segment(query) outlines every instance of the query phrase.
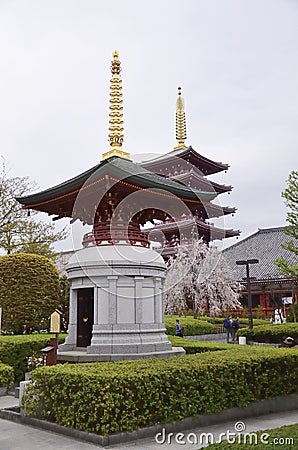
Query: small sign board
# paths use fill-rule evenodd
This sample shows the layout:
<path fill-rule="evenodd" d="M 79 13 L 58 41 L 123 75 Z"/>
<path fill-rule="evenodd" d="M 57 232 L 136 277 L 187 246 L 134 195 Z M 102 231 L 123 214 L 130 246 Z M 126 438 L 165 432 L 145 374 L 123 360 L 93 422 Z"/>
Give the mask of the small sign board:
<path fill-rule="evenodd" d="M 292 304 L 293 302 L 293 298 L 291 297 L 282 297 L 282 301 L 284 305 Z"/>
<path fill-rule="evenodd" d="M 57 310 L 53 312 L 50 317 L 50 332 L 53 333 L 60 333 L 60 314 Z"/>

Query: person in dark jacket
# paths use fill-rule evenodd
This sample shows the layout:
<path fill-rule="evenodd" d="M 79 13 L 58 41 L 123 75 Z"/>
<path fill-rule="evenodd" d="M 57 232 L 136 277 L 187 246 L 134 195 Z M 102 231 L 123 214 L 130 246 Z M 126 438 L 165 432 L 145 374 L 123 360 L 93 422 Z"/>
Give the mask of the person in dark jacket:
<path fill-rule="evenodd" d="M 239 319 L 237 316 L 232 322 L 232 341 L 235 342 L 236 340 L 236 334 L 239 328 Z"/>
<path fill-rule="evenodd" d="M 231 316 L 227 316 L 229 317 L 225 318 L 223 324 L 225 329 L 227 333 L 227 343 L 231 342 L 230 341 L 229 339 L 231 335 L 231 338 L 233 338 L 232 332 L 233 334 L 232 323 L 232 318 Z"/>
<path fill-rule="evenodd" d="M 183 337 L 183 330 L 184 332 L 183 328 L 180 323 L 178 319 L 176 319 L 176 327 L 175 332 L 176 336 Z"/>

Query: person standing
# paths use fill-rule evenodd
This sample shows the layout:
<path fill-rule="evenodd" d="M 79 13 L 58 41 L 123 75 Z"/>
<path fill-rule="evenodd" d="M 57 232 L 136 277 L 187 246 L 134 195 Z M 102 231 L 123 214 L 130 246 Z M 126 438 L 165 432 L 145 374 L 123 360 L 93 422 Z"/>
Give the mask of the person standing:
<path fill-rule="evenodd" d="M 237 316 L 232 322 L 232 341 L 235 342 L 236 340 L 236 334 L 238 330 L 240 325 L 239 324 L 239 319 Z"/>
<path fill-rule="evenodd" d="M 183 337 L 183 329 L 178 319 L 176 319 L 176 325 L 175 332 L 176 336 Z"/>
<path fill-rule="evenodd" d="M 223 324 L 225 329 L 227 333 L 227 343 L 231 342 L 230 341 L 229 339 L 231 335 L 232 340 L 233 338 L 232 318 L 231 316 L 227 316 L 229 317 L 225 318 Z"/>

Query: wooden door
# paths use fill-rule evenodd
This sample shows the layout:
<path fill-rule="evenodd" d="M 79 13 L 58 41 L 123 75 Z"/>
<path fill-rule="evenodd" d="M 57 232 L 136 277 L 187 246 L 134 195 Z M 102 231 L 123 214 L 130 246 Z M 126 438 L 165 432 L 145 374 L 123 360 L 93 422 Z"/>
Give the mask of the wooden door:
<path fill-rule="evenodd" d="M 94 288 L 84 288 L 78 290 L 77 297 L 77 347 L 86 347 L 90 345 L 92 336 L 92 330 L 94 319 Z"/>

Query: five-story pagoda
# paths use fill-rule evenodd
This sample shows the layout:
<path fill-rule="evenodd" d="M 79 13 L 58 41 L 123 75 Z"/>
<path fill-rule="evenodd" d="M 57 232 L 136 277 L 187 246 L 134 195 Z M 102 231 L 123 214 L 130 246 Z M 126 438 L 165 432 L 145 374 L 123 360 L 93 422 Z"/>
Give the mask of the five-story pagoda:
<path fill-rule="evenodd" d="M 168 179 L 174 180 L 194 190 L 200 190 L 213 194 L 213 199 L 222 194 L 231 192 L 232 187 L 217 183 L 207 178 L 210 175 L 228 170 L 229 165 L 214 161 L 200 154 L 190 146 L 186 146 L 187 133 L 186 120 L 184 106 L 184 100 L 181 95 L 181 87 L 178 87 L 178 97 L 176 103 L 176 136 L 177 144 L 172 151 L 153 159 L 144 161 L 140 165 L 145 168 Z M 226 229 L 214 226 L 210 220 L 235 213 L 236 209 L 229 207 L 215 204 L 208 200 L 199 204 L 194 215 L 183 214 L 179 217 L 178 210 L 174 218 L 169 216 L 164 220 L 155 223 L 153 227 L 147 230 L 152 241 L 157 241 L 160 245 L 160 252 L 165 260 L 176 253 L 177 246 L 182 242 L 188 244 L 193 232 L 207 243 L 214 240 L 221 240 L 225 238 L 239 236 L 240 230 Z"/>

